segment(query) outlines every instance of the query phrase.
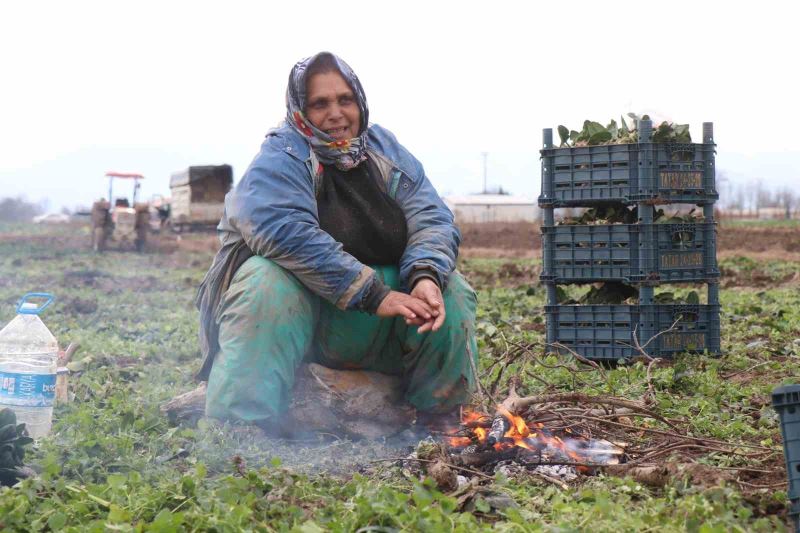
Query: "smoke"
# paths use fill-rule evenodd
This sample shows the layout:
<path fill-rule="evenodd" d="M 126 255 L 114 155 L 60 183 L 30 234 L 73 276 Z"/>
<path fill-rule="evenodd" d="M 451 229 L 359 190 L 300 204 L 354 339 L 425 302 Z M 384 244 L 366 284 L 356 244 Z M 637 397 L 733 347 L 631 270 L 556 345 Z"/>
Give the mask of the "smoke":
<path fill-rule="evenodd" d="M 248 469 L 281 466 L 296 472 L 311 474 L 348 475 L 382 464 L 387 465 L 391 463 L 388 459 L 408 456 L 422 437 L 410 429 L 392 437 L 372 440 L 367 439 L 355 440 L 335 436 L 331 434 L 310 433 L 297 438 L 287 439 L 270 437 L 257 427 L 217 422 L 209 419 L 199 420 L 196 432 L 197 439 L 192 450 L 187 450 L 186 454 L 203 463 L 213 472 L 230 473 L 237 467 L 234 462 L 240 462 Z M 162 458 L 168 462 L 173 457 Z"/>

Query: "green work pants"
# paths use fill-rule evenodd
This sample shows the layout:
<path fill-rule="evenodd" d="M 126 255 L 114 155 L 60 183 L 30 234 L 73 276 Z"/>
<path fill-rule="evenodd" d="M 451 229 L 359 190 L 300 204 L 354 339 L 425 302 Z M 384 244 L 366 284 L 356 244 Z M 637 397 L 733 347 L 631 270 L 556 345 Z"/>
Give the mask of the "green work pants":
<path fill-rule="evenodd" d="M 452 273 L 444 297 L 446 316 L 443 326 L 437 332 L 417 333 L 417 326 L 407 326 L 402 317 L 383 318 L 357 311 L 343 311 L 312 293 L 293 274 L 267 259 L 256 255 L 248 259 L 235 274 L 216 311 L 220 347 L 209 376 L 206 401 L 206 414 L 213 418 L 243 421 L 260 425 L 281 417 L 289 402 L 297 367 L 303 362 L 314 362 L 335 369 L 362 369 L 403 376 L 407 401 L 422 412 L 444 412 L 466 402 L 475 384 L 469 357 L 477 364 L 477 349 L 474 331 L 476 303 L 475 293 L 459 273 Z M 394 289 L 399 286 L 397 267 L 373 267 L 385 284 Z"/>

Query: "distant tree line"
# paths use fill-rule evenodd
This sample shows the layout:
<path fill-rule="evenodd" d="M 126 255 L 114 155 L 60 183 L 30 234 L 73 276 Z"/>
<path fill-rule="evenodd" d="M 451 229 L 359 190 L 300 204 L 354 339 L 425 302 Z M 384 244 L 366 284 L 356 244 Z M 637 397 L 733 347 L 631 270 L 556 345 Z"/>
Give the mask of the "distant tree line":
<path fill-rule="evenodd" d="M 723 176 L 718 177 L 721 208 L 726 211 L 748 214 L 758 218 L 762 209 L 768 209 L 773 212 L 780 210 L 784 218 L 797 218 L 800 207 L 800 195 L 793 189 L 787 186 L 779 187 L 768 187 L 759 178 L 745 183 L 733 183 Z"/>
<path fill-rule="evenodd" d="M 499 185 L 495 187 L 489 187 L 481 194 L 487 194 L 508 195 L 513 194 L 508 189 L 504 189 L 502 185 Z"/>
<path fill-rule="evenodd" d="M 32 218 L 44 212 L 44 207 L 41 203 L 29 202 L 22 197 L 15 198 L 6 198 L 0 199 L 0 222 L 30 222 Z"/>

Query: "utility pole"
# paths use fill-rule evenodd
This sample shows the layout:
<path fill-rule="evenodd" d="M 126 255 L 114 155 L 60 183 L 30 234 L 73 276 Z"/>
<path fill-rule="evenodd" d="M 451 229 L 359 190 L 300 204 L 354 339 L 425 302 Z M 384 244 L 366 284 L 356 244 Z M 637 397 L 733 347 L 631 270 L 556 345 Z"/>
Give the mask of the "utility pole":
<path fill-rule="evenodd" d="M 483 190 L 483 194 L 487 194 L 487 160 L 488 152 L 482 152 L 483 162 L 483 177 L 484 181 Z"/>

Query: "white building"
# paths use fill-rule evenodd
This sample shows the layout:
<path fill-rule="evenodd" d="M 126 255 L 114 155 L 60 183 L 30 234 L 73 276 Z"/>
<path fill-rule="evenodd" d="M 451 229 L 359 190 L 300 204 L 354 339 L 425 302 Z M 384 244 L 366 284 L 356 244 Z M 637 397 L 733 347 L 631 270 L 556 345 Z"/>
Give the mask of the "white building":
<path fill-rule="evenodd" d="M 449 196 L 442 198 L 454 214 L 457 222 L 466 223 L 511 222 L 537 222 L 540 215 L 536 201 L 529 198 L 518 196 L 494 194 L 475 194 L 462 196 Z"/>

